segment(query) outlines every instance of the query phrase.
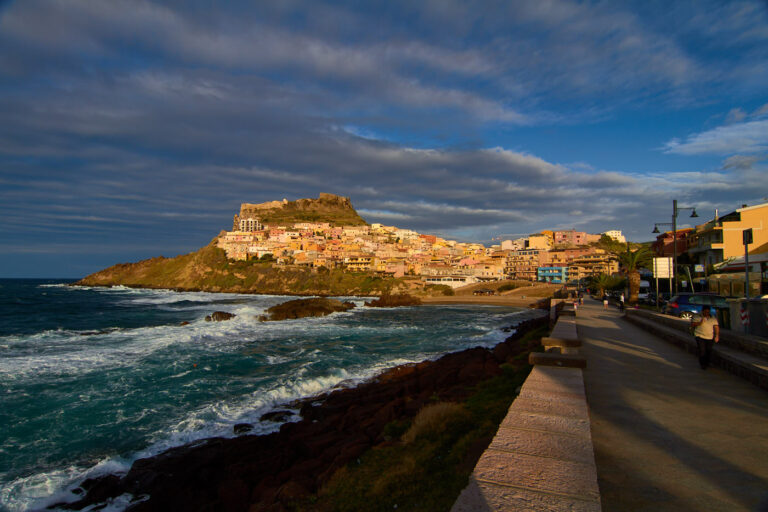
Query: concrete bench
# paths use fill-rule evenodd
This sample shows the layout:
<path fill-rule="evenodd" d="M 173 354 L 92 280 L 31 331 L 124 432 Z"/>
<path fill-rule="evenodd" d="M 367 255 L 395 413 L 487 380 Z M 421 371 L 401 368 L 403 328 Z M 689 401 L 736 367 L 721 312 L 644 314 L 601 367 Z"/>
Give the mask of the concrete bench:
<path fill-rule="evenodd" d="M 764 389 L 768 389 L 768 359 L 745 352 L 721 342 L 713 346 L 711 363 L 716 366 L 748 380 Z M 628 310 L 625 316 L 626 320 L 659 337 L 684 349 L 693 354 L 697 354 L 697 347 L 693 336 L 687 332 L 689 321 L 679 319 L 658 314 L 647 315 L 648 312 L 637 313 L 643 310 Z M 721 340 L 724 334 L 721 330 Z"/>
<path fill-rule="evenodd" d="M 595 512 L 601 510 L 600 498 L 582 371 L 576 368 L 559 368 L 548 366 L 536 366 L 526 380 L 519 395 L 512 404 L 495 437 L 478 462 L 467 486 L 452 508 L 452 512 L 476 512 L 528 510 Z"/>

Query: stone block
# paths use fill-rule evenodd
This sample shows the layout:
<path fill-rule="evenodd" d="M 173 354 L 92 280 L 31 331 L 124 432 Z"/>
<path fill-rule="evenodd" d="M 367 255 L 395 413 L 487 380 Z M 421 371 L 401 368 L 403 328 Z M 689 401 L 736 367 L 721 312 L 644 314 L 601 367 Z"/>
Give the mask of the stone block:
<path fill-rule="evenodd" d="M 592 464 L 594 459 L 593 448 L 590 437 L 574 435 L 570 433 L 535 431 L 511 428 L 503 425 L 499 430 L 489 446 L 491 449 L 520 454 L 551 458 L 555 459 Z"/>
<path fill-rule="evenodd" d="M 513 511 L 560 512 L 564 511 L 575 512 L 599 512 L 601 508 L 599 500 L 583 500 L 578 498 L 538 492 L 518 487 L 509 487 L 487 482 L 482 482 L 470 477 L 470 483 L 461 494 L 450 512 L 482 512 Z"/>
<path fill-rule="evenodd" d="M 594 463 L 585 463 L 532 456 L 519 453 L 511 454 L 506 452 L 489 449 L 481 457 L 472 475 L 479 481 L 526 488 L 533 491 L 563 495 L 586 501 L 599 501 L 599 494 L 596 470 Z"/>
<path fill-rule="evenodd" d="M 588 410 L 585 401 L 570 401 L 565 403 L 560 401 L 518 397 L 513 404 L 517 412 L 529 412 L 538 413 L 543 415 L 560 416 L 568 418 L 576 418 L 588 420 Z"/>
<path fill-rule="evenodd" d="M 531 412 L 515 409 L 513 405 L 501 424 L 499 428 L 514 428 L 570 434 L 576 436 L 590 436 L 590 422 L 585 418 L 560 416 L 544 414 L 536 412 Z"/>
<path fill-rule="evenodd" d="M 586 360 L 583 356 L 567 354 L 546 353 L 538 352 L 531 352 L 529 355 L 529 364 L 536 365 L 579 368 L 586 368 Z"/>

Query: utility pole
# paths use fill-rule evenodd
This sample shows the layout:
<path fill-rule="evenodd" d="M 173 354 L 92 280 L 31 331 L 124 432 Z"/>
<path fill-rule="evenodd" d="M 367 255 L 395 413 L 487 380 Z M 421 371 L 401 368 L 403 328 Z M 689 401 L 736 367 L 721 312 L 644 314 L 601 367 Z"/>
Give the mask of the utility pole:
<path fill-rule="evenodd" d="M 753 242 L 753 238 L 752 227 L 747 229 L 743 230 L 743 241 L 745 252 L 745 306 L 744 308 L 747 314 L 747 318 L 749 321 L 749 258 L 748 245 Z M 744 326 L 745 334 L 749 334 L 749 323 L 745 323 Z"/>

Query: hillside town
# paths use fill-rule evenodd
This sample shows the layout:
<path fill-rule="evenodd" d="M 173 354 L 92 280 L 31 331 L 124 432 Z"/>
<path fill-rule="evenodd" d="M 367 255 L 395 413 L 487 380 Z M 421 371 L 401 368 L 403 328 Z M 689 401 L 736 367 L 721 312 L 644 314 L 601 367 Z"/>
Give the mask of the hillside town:
<path fill-rule="evenodd" d="M 228 259 L 269 261 L 278 266 L 292 265 L 313 268 L 339 268 L 355 272 L 371 272 L 390 277 L 417 276 L 426 284 L 441 284 L 456 288 L 479 282 L 510 279 L 534 282 L 568 283 L 603 274 L 612 275 L 620 271 L 616 251 L 605 250 L 604 241 L 627 243 L 620 230 L 611 230 L 596 234 L 574 230 L 547 230 L 514 239 L 504 239 L 489 247 L 478 243 L 466 243 L 383 224 L 337 225 L 331 222 L 262 222 L 264 215 L 287 204 L 285 200 L 255 205 L 244 203 L 234 219 L 232 230 L 220 233 L 216 244 L 225 251 Z M 751 247 L 755 293 L 759 293 L 767 280 L 764 275 L 768 249 L 768 233 L 762 227 L 768 223 L 768 203 L 747 205 L 722 215 L 717 214 L 695 226 L 660 232 L 649 247 L 654 257 L 675 257 L 677 265 L 690 266 L 691 275 L 708 276 L 709 289 L 729 295 L 743 293 L 743 281 L 733 271 L 744 270 L 744 249 L 742 233 L 750 228 L 753 238 Z M 321 193 L 321 199 L 342 205 L 355 215 L 348 198 Z"/>
<path fill-rule="evenodd" d="M 271 261 L 277 265 L 295 265 L 316 268 L 342 268 L 352 271 L 372 272 L 393 277 L 420 276 L 426 284 L 441 284 L 456 288 L 478 282 L 509 279 L 561 283 L 603 273 L 611 274 L 619 270 L 615 256 L 594 245 L 604 236 L 620 242 L 626 242 L 621 232 L 616 230 L 593 234 L 573 230 L 543 231 L 487 247 L 478 243 L 464 243 L 393 226 L 379 224 L 348 226 L 335 226 L 327 222 L 299 222 L 282 225 L 264 224 L 258 216 L 261 210 L 244 203 L 240 215 L 235 216 L 232 230 L 224 232 L 218 238 L 218 246 L 225 251 L 229 259 L 238 260 L 258 259 Z"/>

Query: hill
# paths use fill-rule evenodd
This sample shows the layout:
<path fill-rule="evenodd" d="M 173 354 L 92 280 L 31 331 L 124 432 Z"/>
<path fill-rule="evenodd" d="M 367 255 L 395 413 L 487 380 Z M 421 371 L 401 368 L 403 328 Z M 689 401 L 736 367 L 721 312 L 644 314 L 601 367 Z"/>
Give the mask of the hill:
<path fill-rule="evenodd" d="M 134 263 L 121 263 L 87 276 L 74 284 L 88 286 L 113 286 L 120 285 L 142 288 L 158 288 L 188 291 L 305 295 L 379 295 L 397 290 L 403 280 L 376 276 L 370 273 L 352 272 L 336 269 L 323 269 L 315 270 L 290 266 L 278 267 L 257 260 L 243 261 L 227 260 L 225 252 L 217 247 L 215 238 L 209 245 L 195 252 L 170 258 L 158 257 Z"/>
<path fill-rule="evenodd" d="M 326 222 L 334 226 L 363 226 L 368 224 L 354 209 L 349 198 L 327 193 L 320 193 L 318 199 L 299 199 L 295 201 L 274 201 L 258 204 L 242 203 L 239 215 L 235 215 L 235 227 L 239 224 L 239 219 L 252 218 L 258 218 L 262 224 L 279 225 L 287 225 L 304 222 Z"/>

